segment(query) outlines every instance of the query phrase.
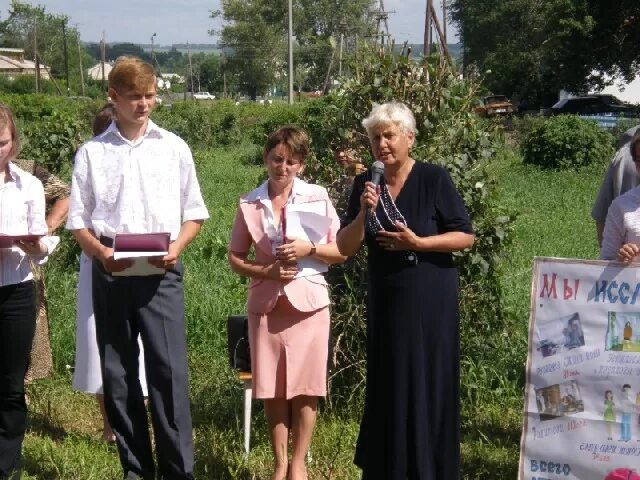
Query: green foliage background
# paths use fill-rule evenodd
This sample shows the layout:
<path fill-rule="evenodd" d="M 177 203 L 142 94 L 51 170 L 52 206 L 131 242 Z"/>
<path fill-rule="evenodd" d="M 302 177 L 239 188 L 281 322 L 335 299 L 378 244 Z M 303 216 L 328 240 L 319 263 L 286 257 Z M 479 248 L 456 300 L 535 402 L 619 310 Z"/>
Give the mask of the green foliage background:
<path fill-rule="evenodd" d="M 610 159 L 614 152 L 612 135 L 599 127 L 595 121 L 586 120 L 574 115 L 560 115 L 546 119 L 542 118 L 532 121 L 523 135 L 521 145 L 524 162 L 548 168 L 559 168 L 564 169 L 584 167 L 596 163 L 601 163 L 603 159 Z"/>

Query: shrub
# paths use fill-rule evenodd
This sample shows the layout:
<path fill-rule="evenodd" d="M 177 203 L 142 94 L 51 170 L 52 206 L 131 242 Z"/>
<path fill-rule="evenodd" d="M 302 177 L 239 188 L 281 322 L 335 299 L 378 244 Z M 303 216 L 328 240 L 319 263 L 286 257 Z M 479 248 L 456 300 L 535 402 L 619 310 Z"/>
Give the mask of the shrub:
<path fill-rule="evenodd" d="M 595 121 L 587 120 L 571 115 L 560 115 L 535 123 L 523 138 L 521 145 L 524 162 L 543 167 L 565 169 L 582 167 L 610 159 L 613 153 L 611 134 L 599 128 Z"/>
<path fill-rule="evenodd" d="M 64 177 L 68 175 L 71 169 L 71 161 L 76 150 L 80 144 L 91 136 L 91 126 L 90 122 L 95 112 L 101 103 L 94 101 L 33 94 L 22 95 L 2 94 L 0 98 L 0 102 L 7 104 L 12 110 L 17 120 L 22 142 L 22 157 L 34 160 L 43 165 L 53 173 Z"/>
<path fill-rule="evenodd" d="M 298 104 L 292 107 L 282 103 L 277 103 L 270 105 L 262 105 L 254 102 L 236 104 L 231 101 L 217 100 L 213 102 L 204 102 L 192 101 L 176 102 L 169 108 L 161 106 L 154 112 L 153 118 L 158 124 L 182 137 L 192 148 L 209 147 L 217 145 L 231 145 L 246 142 L 253 143 L 262 147 L 269 133 L 285 123 L 301 123 L 304 105 Z"/>
<path fill-rule="evenodd" d="M 612 137 L 613 143 L 613 147 L 617 150 L 619 147 L 619 143 L 623 135 L 630 129 L 639 125 L 640 123 L 640 118 L 624 118 L 619 120 L 615 127 L 610 130 Z"/>

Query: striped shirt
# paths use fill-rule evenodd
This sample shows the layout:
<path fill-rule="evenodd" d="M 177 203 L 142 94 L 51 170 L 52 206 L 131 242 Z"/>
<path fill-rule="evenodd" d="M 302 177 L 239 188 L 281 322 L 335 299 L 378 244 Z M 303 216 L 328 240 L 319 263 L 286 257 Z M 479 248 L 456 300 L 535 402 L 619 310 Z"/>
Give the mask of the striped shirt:
<path fill-rule="evenodd" d="M 600 258 L 604 260 L 615 260 L 619 249 L 625 244 L 630 243 L 634 243 L 640 245 L 640 187 L 635 187 L 614 200 L 609 209 L 606 218 L 602 244 Z"/>
<path fill-rule="evenodd" d="M 47 235 L 47 228 L 45 217 L 45 201 L 42 183 L 35 177 L 9 162 L 9 175 L 10 179 L 0 186 L 0 233 L 7 235 L 23 235 L 28 234 Z M 31 280 L 33 276 L 29 259 L 20 248 L 14 247 L 10 249 L 0 249 L 0 287 L 19 283 Z M 41 264 L 45 263 L 47 256 L 32 257 L 36 263 Z M 50 253 L 57 242 L 50 243 L 44 239 Z"/>

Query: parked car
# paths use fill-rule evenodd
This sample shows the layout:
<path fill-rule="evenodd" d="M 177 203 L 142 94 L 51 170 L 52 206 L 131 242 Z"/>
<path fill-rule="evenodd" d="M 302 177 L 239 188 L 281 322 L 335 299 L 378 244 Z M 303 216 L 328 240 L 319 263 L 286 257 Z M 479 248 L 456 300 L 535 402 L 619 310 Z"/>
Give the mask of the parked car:
<path fill-rule="evenodd" d="M 609 115 L 635 117 L 640 114 L 640 109 L 636 106 L 621 101 L 613 95 L 605 94 L 592 94 L 594 95 L 577 96 L 564 98 L 560 100 L 550 108 L 548 113 L 552 115 L 565 114 L 592 115 Z"/>
<path fill-rule="evenodd" d="M 491 95 L 483 98 L 480 103 L 474 108 L 477 114 L 483 117 L 489 117 L 509 115 L 514 113 L 516 109 L 510 101 L 505 95 Z"/>
<path fill-rule="evenodd" d="M 196 92 L 194 93 L 193 94 L 193 98 L 197 100 L 214 100 L 216 97 L 208 92 Z"/>

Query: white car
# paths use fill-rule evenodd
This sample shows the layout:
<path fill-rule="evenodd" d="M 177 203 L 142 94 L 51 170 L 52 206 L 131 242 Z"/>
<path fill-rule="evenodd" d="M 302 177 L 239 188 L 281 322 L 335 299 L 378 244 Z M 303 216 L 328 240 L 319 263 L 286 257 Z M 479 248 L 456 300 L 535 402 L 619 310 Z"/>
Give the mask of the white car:
<path fill-rule="evenodd" d="M 193 93 L 193 98 L 197 100 L 214 100 L 216 97 L 208 92 L 195 92 L 197 93 Z"/>

